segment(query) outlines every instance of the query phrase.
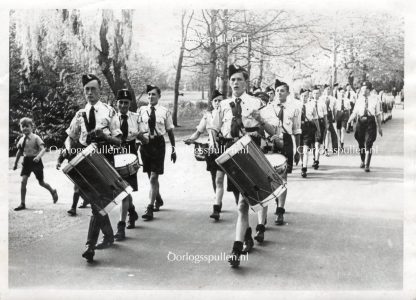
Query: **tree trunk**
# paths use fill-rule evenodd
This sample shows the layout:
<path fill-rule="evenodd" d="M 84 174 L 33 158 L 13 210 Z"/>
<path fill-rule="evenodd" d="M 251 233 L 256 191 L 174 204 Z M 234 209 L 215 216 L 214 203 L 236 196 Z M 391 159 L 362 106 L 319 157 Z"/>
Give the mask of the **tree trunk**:
<path fill-rule="evenodd" d="M 224 43 L 222 61 L 222 86 L 221 91 L 224 96 L 224 98 L 229 98 L 228 79 L 228 43 L 227 41 L 228 37 L 228 9 L 224 10 L 224 24 L 223 22 L 224 30 Z"/>
<path fill-rule="evenodd" d="M 216 42 L 216 37 L 217 17 L 218 11 L 212 10 L 211 9 L 211 14 L 210 27 L 211 29 L 209 33 L 210 35 L 209 58 L 209 78 L 208 99 L 212 101 L 212 96 L 216 88 L 216 79 L 217 75 L 216 68 L 217 61 Z"/>
<path fill-rule="evenodd" d="M 174 126 L 178 126 L 178 118 L 177 120 L 178 112 L 178 105 L 179 89 L 179 85 L 180 83 L 182 66 L 184 53 L 184 45 L 182 45 L 179 56 L 176 73 L 174 88 L 174 101 L 172 117 Z"/>
<path fill-rule="evenodd" d="M 247 64 L 248 62 L 247 69 L 248 76 L 247 87 L 247 92 L 251 91 L 250 90 L 251 84 L 250 84 L 251 66 L 251 40 L 249 37 L 248 41 L 247 54 Z"/>

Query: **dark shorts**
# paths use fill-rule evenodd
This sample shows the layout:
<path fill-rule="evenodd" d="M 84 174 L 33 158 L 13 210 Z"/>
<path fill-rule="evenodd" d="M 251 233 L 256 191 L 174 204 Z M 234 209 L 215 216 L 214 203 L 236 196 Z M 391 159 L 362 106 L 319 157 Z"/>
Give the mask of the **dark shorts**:
<path fill-rule="evenodd" d="M 302 146 L 304 145 L 310 147 L 308 148 L 312 148 L 315 140 L 316 128 L 315 123 L 312 121 L 304 121 L 306 122 L 302 123 L 301 128 L 302 132 L 300 138 L 300 145 Z"/>
<path fill-rule="evenodd" d="M 206 170 L 210 172 L 215 172 L 221 169 L 215 161 L 215 159 L 219 157 L 220 155 L 215 153 L 213 154 L 208 154 L 206 157 L 206 166 L 207 164 Z"/>
<path fill-rule="evenodd" d="M 43 181 L 44 177 L 43 170 L 44 167 L 41 159 L 37 162 L 33 162 L 34 157 L 24 157 L 22 165 L 22 170 L 20 175 L 23 176 L 27 176 L 29 177 L 32 172 L 34 173 L 38 181 Z"/>
<path fill-rule="evenodd" d="M 141 156 L 143 165 L 143 172 L 147 173 L 154 172 L 160 175 L 164 173 L 164 162 L 165 158 L 166 146 L 163 136 L 159 136 L 149 140 L 149 143 L 141 146 L 140 151 Z"/>
<path fill-rule="evenodd" d="M 347 110 L 343 110 L 345 111 L 339 111 L 337 112 L 336 123 L 336 127 L 337 129 L 346 128 L 346 125 L 348 121 L 349 117 L 349 111 Z"/>
<path fill-rule="evenodd" d="M 376 123 L 375 118 L 374 116 L 370 116 L 365 119 L 366 118 L 359 118 L 356 127 L 355 135 L 354 136 L 358 143 L 360 148 L 364 147 L 368 150 L 372 148 L 373 144 L 376 139 L 377 135 L 377 127 Z"/>

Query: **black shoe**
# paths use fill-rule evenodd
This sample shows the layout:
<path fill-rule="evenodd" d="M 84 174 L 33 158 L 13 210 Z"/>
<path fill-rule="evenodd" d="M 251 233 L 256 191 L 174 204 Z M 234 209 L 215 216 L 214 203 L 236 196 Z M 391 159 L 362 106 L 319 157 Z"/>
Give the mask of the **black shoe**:
<path fill-rule="evenodd" d="M 25 204 L 20 204 L 18 207 L 14 208 L 14 211 L 18 211 L 26 209 L 26 208 Z"/>
<path fill-rule="evenodd" d="M 154 210 L 152 211 L 157 211 L 161 210 L 159 208 L 164 205 L 164 203 L 161 197 L 159 196 L 157 197 L 156 198 L 155 204 L 154 206 Z"/>
<path fill-rule="evenodd" d="M 76 214 L 76 209 L 72 207 L 71 209 L 66 212 L 71 216 L 75 216 Z"/>
<path fill-rule="evenodd" d="M 125 239 L 125 231 L 126 223 L 122 221 L 119 221 L 117 225 L 117 232 L 114 236 L 115 241 L 121 241 Z"/>
<path fill-rule="evenodd" d="M 230 262 L 231 267 L 235 268 L 239 267 L 240 263 L 240 258 L 243 247 L 243 243 L 239 241 L 235 241 L 233 245 L 232 252 L 231 251 L 230 256 L 228 259 L 229 264 Z"/>
<path fill-rule="evenodd" d="M 365 172 L 370 172 L 370 170 L 369 166 L 365 166 Z"/>
<path fill-rule="evenodd" d="M 222 208 L 222 202 L 219 206 L 219 211 L 221 214 Z"/>
<path fill-rule="evenodd" d="M 135 210 L 134 205 L 133 207 L 129 209 L 129 219 L 128 219 L 126 228 L 129 229 L 135 228 L 135 221 L 137 221 L 139 217 L 136 211 Z"/>
<path fill-rule="evenodd" d="M 275 221 L 275 225 L 282 226 L 280 225 L 284 225 L 284 217 L 285 209 L 283 208 L 277 207 L 276 210 L 275 214 L 277 215 Z"/>
<path fill-rule="evenodd" d="M 264 241 L 264 237 L 265 227 L 263 224 L 258 224 L 256 227 L 256 234 L 254 238 L 258 243 L 262 243 Z"/>
<path fill-rule="evenodd" d="M 243 245 L 242 254 L 245 254 L 250 252 L 254 246 L 254 241 L 252 237 L 252 231 L 251 227 L 248 227 L 246 231 Z"/>
<path fill-rule="evenodd" d="M 220 205 L 213 205 L 213 212 L 210 216 L 210 218 L 212 218 L 216 220 L 217 221 L 219 220 L 220 216 Z"/>
<path fill-rule="evenodd" d="M 144 215 L 142 215 L 142 219 L 147 220 L 152 220 L 153 218 L 153 207 L 152 205 L 148 205 Z"/>
<path fill-rule="evenodd" d="M 304 178 L 308 177 L 307 176 L 307 168 L 302 168 L 301 171 L 301 176 Z"/>
<path fill-rule="evenodd" d="M 105 249 L 111 247 L 114 242 L 114 238 L 110 239 L 106 238 L 103 238 L 101 242 L 96 245 L 95 248 L 96 250 L 100 250 Z"/>
<path fill-rule="evenodd" d="M 89 246 L 87 246 L 86 250 L 83 252 L 82 257 L 84 257 L 87 261 L 89 263 L 93 262 L 93 258 L 95 254 L 95 252 L 93 248 Z"/>
<path fill-rule="evenodd" d="M 360 165 L 360 168 L 364 168 L 365 167 L 365 163 L 362 161 Z"/>
<path fill-rule="evenodd" d="M 313 165 L 313 167 L 316 171 L 319 167 L 319 162 L 320 161 L 316 160 Z"/>

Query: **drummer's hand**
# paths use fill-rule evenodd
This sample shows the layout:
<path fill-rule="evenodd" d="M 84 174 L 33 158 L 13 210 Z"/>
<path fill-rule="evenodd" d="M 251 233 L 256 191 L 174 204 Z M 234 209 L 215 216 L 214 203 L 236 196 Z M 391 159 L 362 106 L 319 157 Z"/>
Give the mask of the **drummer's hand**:
<path fill-rule="evenodd" d="M 33 160 L 33 161 L 37 163 L 38 161 L 39 163 L 40 158 L 36 156 Z"/>
<path fill-rule="evenodd" d="M 193 143 L 195 141 L 189 138 L 186 139 L 184 139 L 184 143 L 187 145 L 189 145 Z"/>
<path fill-rule="evenodd" d="M 380 126 L 378 130 L 378 131 L 381 137 L 382 136 L 383 136 L 382 128 Z"/>
<path fill-rule="evenodd" d="M 177 158 L 175 149 L 176 148 L 172 147 L 171 160 L 174 164 L 175 163 Z"/>
<path fill-rule="evenodd" d="M 107 137 L 104 133 L 102 129 L 96 129 L 92 132 L 94 133 L 97 140 L 106 140 L 107 138 Z"/>
<path fill-rule="evenodd" d="M 274 141 L 279 139 L 279 136 L 278 135 L 274 135 L 270 137 L 270 139 L 273 143 Z"/>
<path fill-rule="evenodd" d="M 251 114 L 251 115 L 253 118 L 254 119 L 259 122 L 261 123 L 262 120 L 260 113 L 258 110 L 253 110 Z"/>
<path fill-rule="evenodd" d="M 56 169 L 59 170 L 60 170 L 61 164 L 62 163 L 57 163 L 56 165 Z"/>
<path fill-rule="evenodd" d="M 260 137 L 261 135 L 256 131 L 252 132 L 249 132 L 246 134 L 252 137 Z"/>
<path fill-rule="evenodd" d="M 300 160 L 300 155 L 298 151 L 296 151 L 296 154 L 294 156 L 294 161 L 296 164 L 297 166 Z"/>

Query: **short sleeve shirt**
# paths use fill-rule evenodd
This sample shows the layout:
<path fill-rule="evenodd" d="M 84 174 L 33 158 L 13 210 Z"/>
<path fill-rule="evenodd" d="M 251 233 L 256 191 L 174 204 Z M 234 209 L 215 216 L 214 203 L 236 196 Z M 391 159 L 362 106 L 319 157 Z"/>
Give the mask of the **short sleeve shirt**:
<path fill-rule="evenodd" d="M 252 114 L 254 110 L 259 110 L 262 106 L 261 100 L 257 98 L 250 96 L 244 92 L 240 97 L 232 97 L 221 101 L 219 109 L 214 112 L 213 116 L 213 124 L 212 128 L 216 130 L 217 132 L 221 132 L 224 138 L 232 138 L 231 133 L 231 125 L 233 117 L 231 103 L 237 103 L 234 101 L 238 98 L 242 99 L 240 103 L 242 111 L 241 116 L 242 122 L 244 127 L 247 128 L 259 127 L 259 122 L 253 118 Z"/>
<path fill-rule="evenodd" d="M 161 136 L 165 134 L 169 130 L 175 129 L 174 128 L 171 112 L 162 105 L 158 104 L 154 106 L 155 110 L 156 121 L 155 132 L 156 135 Z M 148 123 L 151 113 L 151 105 L 149 105 L 140 107 L 138 112 L 140 116 L 140 120 L 142 124 L 144 131 L 150 132 Z"/>
<path fill-rule="evenodd" d="M 99 101 L 94 105 L 96 124 L 95 129 L 102 129 L 104 134 L 108 136 L 117 136 L 122 134 L 119 126 L 119 122 L 114 118 L 116 114 L 115 110 L 110 106 Z M 88 131 L 83 117 L 84 113 L 89 122 L 89 113 L 92 106 L 88 103 L 85 108 L 78 111 L 72 120 L 70 125 L 66 132 L 72 139 L 77 140 L 83 145 L 86 146 L 87 144 L 87 139 Z"/>
<path fill-rule="evenodd" d="M 127 113 L 128 119 L 127 117 L 128 129 L 128 134 L 126 140 L 127 141 L 132 141 L 136 139 L 139 134 L 139 133 L 143 133 L 145 130 L 143 124 L 140 120 L 140 116 L 139 114 L 134 112 L 128 111 Z M 118 112 L 115 118 L 118 123 L 117 126 L 121 129 L 122 120 L 121 113 Z"/>
<path fill-rule="evenodd" d="M 18 142 L 16 147 L 20 150 L 21 148 L 23 151 L 23 155 L 27 157 L 34 157 L 38 155 L 41 150 L 41 147 L 45 145 L 41 138 L 37 135 L 33 133 L 32 133 L 27 136 L 25 145 L 24 149 L 22 149 L 23 143 L 26 136 L 21 137 Z"/>

